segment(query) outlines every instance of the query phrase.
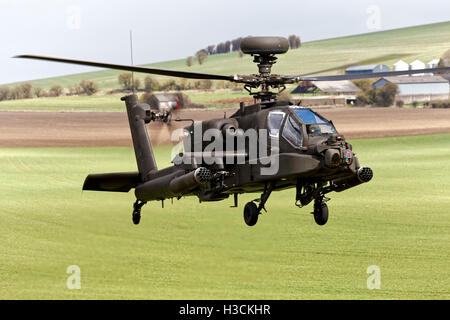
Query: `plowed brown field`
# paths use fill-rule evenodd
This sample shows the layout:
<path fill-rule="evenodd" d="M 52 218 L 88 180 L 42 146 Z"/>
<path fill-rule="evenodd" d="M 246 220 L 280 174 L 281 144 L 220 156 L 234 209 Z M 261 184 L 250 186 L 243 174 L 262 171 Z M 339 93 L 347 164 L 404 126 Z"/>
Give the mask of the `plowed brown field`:
<path fill-rule="evenodd" d="M 61 147 L 84 146 L 131 146 L 131 140 L 126 113 L 106 112 L 0 112 L 0 147 Z M 318 109 L 319 113 L 332 120 L 339 132 L 349 139 L 399 136 L 444 133 L 450 133 L 450 109 L 374 108 L 331 108 L 329 109 Z M 169 144 L 171 133 L 174 129 L 186 126 L 189 122 L 172 122 L 170 126 L 160 123 L 151 123 L 148 128 L 153 145 Z M 230 116 L 235 110 L 201 110 L 184 110 L 173 117 L 190 118 L 196 120 L 202 120 L 223 117 L 225 111 Z"/>

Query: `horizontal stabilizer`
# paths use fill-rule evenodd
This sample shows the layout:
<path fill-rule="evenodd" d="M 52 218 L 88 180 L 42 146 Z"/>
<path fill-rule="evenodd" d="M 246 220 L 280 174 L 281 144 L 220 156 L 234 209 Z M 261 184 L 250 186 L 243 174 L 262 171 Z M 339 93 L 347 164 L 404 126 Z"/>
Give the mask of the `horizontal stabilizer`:
<path fill-rule="evenodd" d="M 101 191 L 120 192 L 129 192 L 130 189 L 135 187 L 141 182 L 139 172 L 120 172 L 118 173 L 111 173 L 95 174 L 91 174 L 87 176 L 83 185 L 83 190 Z"/>

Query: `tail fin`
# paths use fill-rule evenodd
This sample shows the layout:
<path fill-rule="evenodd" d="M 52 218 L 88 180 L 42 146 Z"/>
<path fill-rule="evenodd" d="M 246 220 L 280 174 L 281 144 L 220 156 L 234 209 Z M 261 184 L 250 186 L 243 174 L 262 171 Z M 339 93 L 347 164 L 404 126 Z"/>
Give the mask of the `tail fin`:
<path fill-rule="evenodd" d="M 127 113 L 130 127 L 135 154 L 139 173 L 142 181 L 147 181 L 150 173 L 157 170 L 157 167 L 147 130 L 145 124 L 151 121 L 152 115 L 149 104 L 138 104 L 138 99 L 137 95 L 133 94 L 121 98 L 126 104 Z"/>

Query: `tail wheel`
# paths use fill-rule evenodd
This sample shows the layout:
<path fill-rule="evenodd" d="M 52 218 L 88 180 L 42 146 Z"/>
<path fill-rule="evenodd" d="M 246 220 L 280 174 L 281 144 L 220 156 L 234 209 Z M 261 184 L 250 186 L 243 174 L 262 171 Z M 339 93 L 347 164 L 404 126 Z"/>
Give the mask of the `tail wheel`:
<path fill-rule="evenodd" d="M 244 219 L 245 223 L 249 226 L 253 226 L 257 223 L 258 219 L 259 211 L 257 205 L 253 202 L 249 202 L 245 205 L 244 210 Z"/>
<path fill-rule="evenodd" d="M 136 201 L 133 205 L 132 220 L 135 225 L 136 225 L 140 223 L 141 215 L 141 207 L 147 203 L 144 201 L 136 200 Z"/>
<path fill-rule="evenodd" d="M 327 223 L 328 219 L 328 208 L 326 204 L 327 203 L 321 202 L 314 204 L 314 210 L 313 215 L 314 213 L 314 218 L 315 222 L 319 225 L 324 225 Z"/>
<path fill-rule="evenodd" d="M 136 225 L 140 223 L 141 215 L 140 210 L 134 210 L 132 214 L 132 220 L 135 225 Z"/>

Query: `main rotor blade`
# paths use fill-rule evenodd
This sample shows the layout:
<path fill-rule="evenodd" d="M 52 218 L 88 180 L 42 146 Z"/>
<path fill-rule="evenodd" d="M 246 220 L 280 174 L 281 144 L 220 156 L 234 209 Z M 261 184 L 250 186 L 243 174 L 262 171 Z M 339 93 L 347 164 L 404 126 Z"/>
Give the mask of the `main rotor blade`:
<path fill-rule="evenodd" d="M 357 61 L 355 62 L 349 63 L 334 67 L 317 71 L 307 73 L 300 75 L 303 76 L 307 76 L 321 73 L 328 72 L 345 69 L 352 66 L 374 64 L 379 62 L 384 61 L 402 58 L 412 55 L 413 54 L 407 53 L 403 54 L 387 54 L 378 56 L 371 58 L 366 59 Z"/>
<path fill-rule="evenodd" d="M 444 67 L 440 68 L 434 68 L 422 69 L 399 71 L 380 72 L 374 73 L 355 74 L 337 75 L 324 76 L 310 77 L 303 77 L 303 75 L 282 77 L 284 79 L 294 79 L 297 81 L 332 81 L 351 80 L 373 78 L 378 78 L 392 76 L 408 75 L 425 73 L 429 73 L 450 72 L 450 67 Z"/>
<path fill-rule="evenodd" d="M 229 76 L 210 74 L 189 72 L 173 70 L 151 68 L 134 66 L 114 64 L 96 62 L 79 60 L 67 59 L 52 57 L 33 55 L 18 55 L 13 58 L 22 58 L 40 60 L 49 61 L 72 64 L 82 65 L 103 68 L 145 73 L 184 78 L 193 79 L 227 80 L 232 81 L 234 76 Z"/>

